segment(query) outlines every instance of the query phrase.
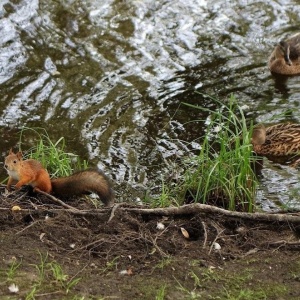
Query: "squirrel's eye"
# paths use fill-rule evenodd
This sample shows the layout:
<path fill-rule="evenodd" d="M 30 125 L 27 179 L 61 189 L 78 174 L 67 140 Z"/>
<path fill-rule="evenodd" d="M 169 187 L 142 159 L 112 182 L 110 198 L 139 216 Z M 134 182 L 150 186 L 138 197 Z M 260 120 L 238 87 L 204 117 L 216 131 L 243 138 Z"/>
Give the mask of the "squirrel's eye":
<path fill-rule="evenodd" d="M 15 160 L 12 162 L 15 164 L 18 162 Z"/>

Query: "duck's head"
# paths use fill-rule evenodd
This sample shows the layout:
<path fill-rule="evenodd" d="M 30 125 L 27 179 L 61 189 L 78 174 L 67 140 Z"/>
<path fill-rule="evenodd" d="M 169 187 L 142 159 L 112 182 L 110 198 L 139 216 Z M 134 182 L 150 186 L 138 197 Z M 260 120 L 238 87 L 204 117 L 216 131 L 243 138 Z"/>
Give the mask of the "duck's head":
<path fill-rule="evenodd" d="M 289 43 L 285 42 L 287 41 L 282 40 L 281 42 L 280 40 L 279 47 L 282 52 L 282 54 L 287 65 L 288 64 L 290 67 L 292 64 L 292 62 L 290 58 L 290 47 Z"/>
<path fill-rule="evenodd" d="M 252 137 L 251 141 L 253 145 L 263 145 L 265 143 L 266 139 L 266 129 L 264 125 L 263 124 L 259 124 L 253 128 Z"/>

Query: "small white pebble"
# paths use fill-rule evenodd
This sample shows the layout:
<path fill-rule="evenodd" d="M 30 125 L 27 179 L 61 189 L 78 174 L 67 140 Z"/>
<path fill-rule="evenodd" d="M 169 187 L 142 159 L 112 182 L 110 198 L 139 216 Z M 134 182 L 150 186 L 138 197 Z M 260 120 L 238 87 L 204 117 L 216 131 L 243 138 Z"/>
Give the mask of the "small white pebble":
<path fill-rule="evenodd" d="M 142 201 L 138 196 L 135 201 L 137 205 L 143 205 L 143 202 Z"/>
<path fill-rule="evenodd" d="M 70 244 L 70 248 L 74 249 L 75 247 L 75 243 L 71 243 L 73 244 Z"/>
<path fill-rule="evenodd" d="M 216 250 L 220 250 L 221 248 L 220 244 L 215 242 L 214 245 L 214 249 Z"/>
<path fill-rule="evenodd" d="M 46 233 L 41 233 L 39 237 L 42 242 L 43 240 L 43 239 Z"/>
<path fill-rule="evenodd" d="M 9 291 L 12 293 L 18 293 L 19 291 L 19 287 L 15 284 L 14 283 L 9 286 Z"/>
<path fill-rule="evenodd" d="M 158 221 L 156 228 L 159 230 L 164 230 L 165 229 L 165 225 L 163 223 L 159 222 Z"/>
<path fill-rule="evenodd" d="M 241 227 L 236 228 L 236 232 L 242 234 L 247 232 L 247 229 L 245 227 L 239 226 Z"/>
<path fill-rule="evenodd" d="M 127 275 L 128 273 L 128 271 L 126 270 L 122 270 L 118 273 L 121 275 Z"/>
<path fill-rule="evenodd" d="M 241 111 L 242 110 L 246 110 L 249 109 L 249 106 L 247 105 L 244 105 L 240 106 Z"/>

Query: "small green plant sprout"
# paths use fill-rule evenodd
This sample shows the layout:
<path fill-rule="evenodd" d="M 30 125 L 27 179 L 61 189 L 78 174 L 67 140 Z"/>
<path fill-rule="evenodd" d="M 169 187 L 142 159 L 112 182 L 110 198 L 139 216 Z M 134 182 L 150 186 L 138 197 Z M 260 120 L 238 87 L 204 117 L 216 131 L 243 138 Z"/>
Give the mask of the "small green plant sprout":
<path fill-rule="evenodd" d="M 77 285 L 81 278 L 76 278 L 69 280 L 68 281 L 69 276 L 66 274 L 64 272 L 62 268 L 57 262 L 53 261 L 54 262 L 47 263 L 47 269 L 51 270 L 52 272 L 52 276 L 55 281 L 61 288 L 65 289 L 66 293 L 67 295 L 71 289 L 76 285 Z"/>
<path fill-rule="evenodd" d="M 73 287 L 77 285 L 81 279 L 80 277 L 76 278 L 73 278 L 66 282 L 68 283 L 65 284 L 66 294 L 68 294 L 69 293 L 72 288 L 73 290 Z"/>
<path fill-rule="evenodd" d="M 40 263 L 34 266 L 38 272 L 38 279 L 31 291 L 28 293 L 28 297 L 30 297 L 36 293 L 38 289 L 44 288 L 50 284 L 51 286 L 54 285 L 60 289 L 64 290 L 67 295 L 73 287 L 78 284 L 81 278 L 73 278 L 69 279 L 69 275 L 65 274 L 62 268 L 58 263 L 54 261 L 48 262 L 48 252 L 46 255 L 42 255 L 39 251 L 40 259 Z M 34 298 L 28 298 L 33 300 Z"/>
<path fill-rule="evenodd" d="M 37 140 L 36 145 L 31 147 L 27 152 L 26 158 L 31 158 L 40 161 L 53 177 L 60 177 L 67 176 L 73 173 L 74 169 L 87 169 L 87 162 L 85 161 L 81 162 L 78 156 L 72 153 L 65 152 L 66 146 L 64 137 L 59 138 L 56 142 L 52 141 L 47 132 L 44 128 L 30 128 L 24 127 L 21 132 L 19 141 L 20 147 L 24 144 L 23 141 L 29 134 L 30 138 L 26 138 L 26 142 L 28 143 L 28 140 L 32 140 L 32 134 L 38 137 L 35 139 Z"/>
<path fill-rule="evenodd" d="M 201 272 L 202 281 L 204 281 L 202 282 L 211 281 L 217 282 L 221 279 L 219 275 L 218 277 L 217 271 L 216 273 L 213 269 L 209 268 L 204 270 Z"/>
<path fill-rule="evenodd" d="M 12 262 L 11 262 L 9 267 L 7 271 L 6 272 L 7 281 L 9 281 L 13 280 L 16 274 L 16 272 L 19 268 L 22 262 L 17 262 L 17 260 L 16 259 L 12 259 Z"/>
<path fill-rule="evenodd" d="M 176 197 L 177 196 L 172 193 L 173 188 L 172 190 L 169 185 L 165 183 L 164 179 L 162 177 L 161 184 L 161 194 L 156 197 L 149 197 L 147 194 L 144 200 L 145 202 L 150 204 L 152 208 L 153 207 L 168 207 L 172 205 L 176 206 L 180 206 L 179 202 L 177 201 Z"/>
<path fill-rule="evenodd" d="M 63 272 L 62 268 L 58 263 L 54 262 L 49 262 L 51 263 L 47 263 L 47 268 L 48 268 L 52 271 L 52 275 L 55 281 L 59 283 L 63 283 L 67 281 L 68 277 L 68 275 Z"/>
<path fill-rule="evenodd" d="M 247 288 L 245 289 L 239 289 L 239 291 L 230 292 L 225 289 L 225 299 L 232 300 L 241 300 L 239 299 L 247 300 L 251 300 L 255 299 L 259 300 L 263 300 L 267 299 L 267 295 L 266 295 L 265 291 L 261 290 L 258 291 Z"/>
<path fill-rule="evenodd" d="M 186 294 L 186 297 L 184 299 L 194 300 L 203 299 L 201 295 L 201 294 L 196 291 L 196 286 L 194 289 L 190 290 L 182 285 L 175 277 L 174 278 L 178 284 L 177 289 Z"/>
<path fill-rule="evenodd" d="M 34 300 L 36 299 L 36 295 L 38 288 L 37 284 L 36 286 L 35 284 L 27 294 L 25 298 L 25 300 Z"/>
<path fill-rule="evenodd" d="M 36 269 L 38 272 L 38 284 L 41 284 L 43 281 L 45 277 L 46 269 L 46 262 L 48 258 L 48 252 L 44 257 L 40 251 L 39 253 L 40 259 L 40 263 L 36 265 L 33 265 Z"/>
<path fill-rule="evenodd" d="M 115 256 L 117 257 L 113 258 L 113 260 L 109 261 L 106 262 L 106 267 L 102 269 L 102 273 L 109 272 L 107 271 L 112 271 L 116 269 L 117 269 L 118 262 L 119 258 L 119 256 Z"/>
<path fill-rule="evenodd" d="M 173 260 L 171 256 L 167 257 L 163 257 L 159 263 L 155 266 L 155 268 L 162 269 L 163 269 L 167 266 L 171 264 Z"/>
<path fill-rule="evenodd" d="M 166 284 L 163 285 L 159 288 L 156 296 L 155 295 L 155 300 L 164 300 L 165 296 Z"/>
<path fill-rule="evenodd" d="M 184 182 L 181 186 L 185 198 L 193 199 L 194 202 L 208 203 L 226 208 L 232 210 L 253 211 L 257 181 L 256 176 L 252 168 L 252 164 L 255 158 L 252 152 L 251 135 L 253 125 L 248 126 L 242 109 L 239 107 L 235 98 L 231 95 L 228 106 L 214 99 L 220 108 L 215 111 L 207 108 L 186 104 L 191 107 L 208 112 L 209 116 L 206 121 L 207 128 L 198 155 L 185 161 L 185 178 Z"/>
<path fill-rule="evenodd" d="M 194 281 L 194 286 L 197 287 L 201 287 L 201 281 L 200 279 L 195 272 L 191 271 L 190 274 L 191 277 Z"/>
<path fill-rule="evenodd" d="M 156 198 L 152 200 L 152 207 L 166 207 L 170 206 L 172 202 L 171 198 L 172 196 L 169 190 L 169 187 L 165 184 L 163 180 L 162 181 L 162 185 L 161 194 Z"/>

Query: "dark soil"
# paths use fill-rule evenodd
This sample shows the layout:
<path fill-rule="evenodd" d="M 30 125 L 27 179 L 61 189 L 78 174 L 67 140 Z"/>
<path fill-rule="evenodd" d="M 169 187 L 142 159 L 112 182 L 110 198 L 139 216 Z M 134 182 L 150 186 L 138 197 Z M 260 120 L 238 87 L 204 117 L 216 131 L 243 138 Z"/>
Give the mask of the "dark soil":
<path fill-rule="evenodd" d="M 41 195 L 30 197 L 23 191 L 6 196 L 2 187 L 0 202 L 0 265 L 0 299 L 300 299 L 300 272 L 298 226 L 285 223 L 265 223 L 230 218 L 215 214 L 194 213 L 174 216 L 158 216 L 154 214 L 140 214 L 129 210 L 130 205 L 121 205 L 112 213 L 112 209 L 94 209 L 90 201 L 82 200 L 68 203 L 82 211 L 73 212 L 58 205 Z M 66 276 L 61 282 L 51 270 L 52 261 L 60 266 Z M 9 291 L 9 285 L 16 283 L 20 290 L 15 295 Z M 67 284 L 80 277 L 79 282 L 68 289 Z M 13 274 L 8 273 L 17 263 L 21 263 Z M 165 229 L 157 229 L 157 222 L 164 223 Z M 21 210 L 14 211 L 12 206 L 20 206 Z M 219 244 L 221 248 L 216 251 L 214 242 Z M 185 238 L 183 229 L 188 232 L 189 236 Z"/>

